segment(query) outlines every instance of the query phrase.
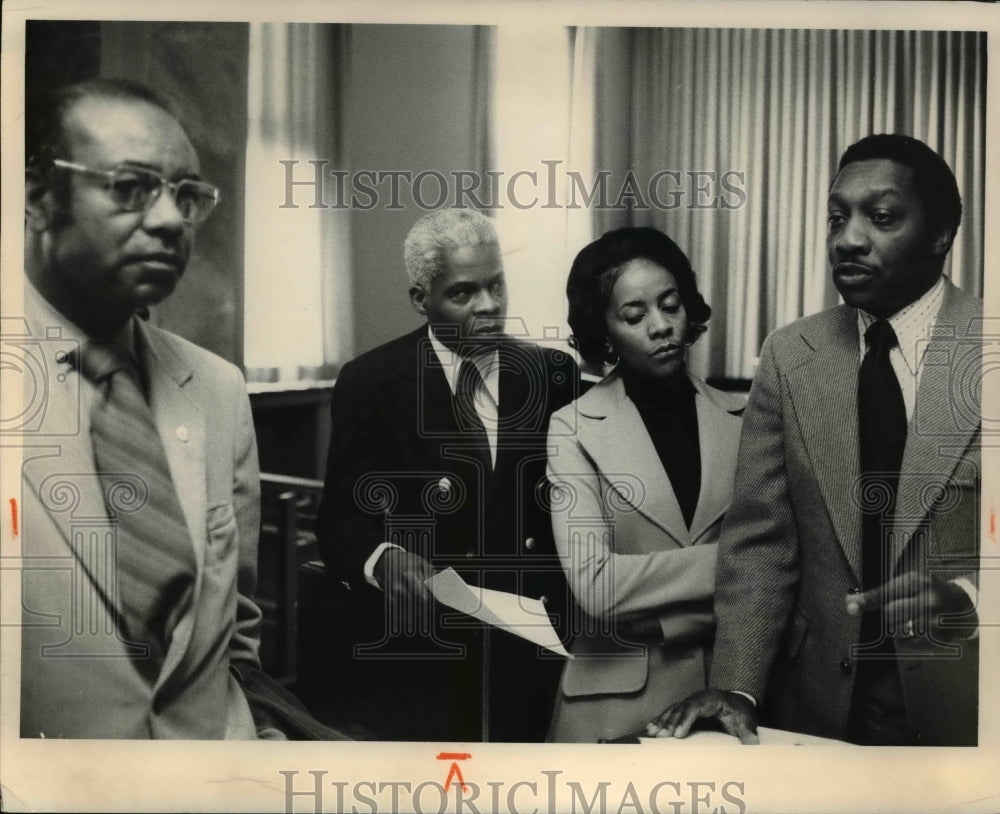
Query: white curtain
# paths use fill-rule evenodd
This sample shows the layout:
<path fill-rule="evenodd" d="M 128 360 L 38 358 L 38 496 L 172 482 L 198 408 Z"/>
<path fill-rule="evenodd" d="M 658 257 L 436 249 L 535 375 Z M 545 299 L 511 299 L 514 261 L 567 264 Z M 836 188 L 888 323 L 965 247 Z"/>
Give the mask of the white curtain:
<path fill-rule="evenodd" d="M 312 207 L 316 197 L 310 187 L 293 187 L 289 198 L 286 173 L 296 182 L 315 178 L 315 161 L 326 161 L 320 172 L 341 169 L 342 159 L 339 137 L 347 45 L 346 27 L 279 23 L 250 23 L 246 192 L 245 364 L 251 376 L 255 369 L 277 369 L 279 380 L 322 377 L 327 367 L 352 355 L 350 249 L 347 210 Z M 281 161 L 296 161 L 290 167 Z"/>
<path fill-rule="evenodd" d="M 631 167 L 640 181 L 663 169 L 681 172 L 681 205 L 674 208 L 640 207 L 596 213 L 599 231 L 626 223 L 657 226 L 670 234 L 689 255 L 713 314 L 708 335 L 693 348 L 692 365 L 703 375 L 751 378 L 760 344 L 768 331 L 839 301 L 828 274 L 825 252 L 825 199 L 840 153 L 853 142 L 870 133 L 893 132 L 913 135 L 940 152 L 956 173 L 966 212 L 946 269 L 958 286 L 981 296 L 983 287 L 986 37 L 978 32 L 633 29 L 600 31 L 602 52 L 612 55 L 599 61 L 598 161 L 611 168 Z M 601 117 L 604 111 L 620 111 L 629 108 L 618 129 Z M 726 172 L 731 186 L 740 188 L 743 197 L 719 187 Z M 716 195 L 732 206 L 699 207 Z M 697 183 L 686 174 L 692 171 L 716 174 L 698 176 Z M 699 199 L 696 183 L 706 187 Z"/>
<path fill-rule="evenodd" d="M 500 173 L 497 220 L 509 289 L 509 312 L 513 332 L 567 350 L 565 282 L 570 264 L 577 251 L 593 238 L 592 216 L 585 207 L 568 208 L 570 173 L 577 172 L 588 182 L 593 173 L 595 78 L 594 30 L 521 24 L 497 26 L 492 126 L 493 170 Z"/>

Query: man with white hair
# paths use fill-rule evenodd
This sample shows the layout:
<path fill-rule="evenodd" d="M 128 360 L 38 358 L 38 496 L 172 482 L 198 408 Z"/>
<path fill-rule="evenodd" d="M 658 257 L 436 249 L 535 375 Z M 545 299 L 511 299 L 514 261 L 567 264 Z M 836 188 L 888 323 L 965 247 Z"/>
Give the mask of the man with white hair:
<path fill-rule="evenodd" d="M 355 652 L 355 659 L 372 658 L 375 683 L 387 682 L 376 703 L 398 711 L 381 724 L 363 721 L 381 737 L 396 739 L 479 741 L 541 741 L 544 737 L 561 663 L 507 632 L 476 627 L 434 602 L 425 579 L 450 566 L 469 582 L 542 600 L 557 619 L 565 614 L 563 576 L 553 547 L 545 493 L 546 430 L 550 414 L 573 399 L 578 375 L 572 357 L 506 335 L 507 294 L 499 244 L 491 220 L 472 210 L 447 210 L 426 215 L 411 230 L 403 247 L 412 306 L 427 324 L 352 361 L 343 367 L 333 393 L 333 430 L 318 535 L 328 573 L 352 585 L 354 595 L 383 591 L 385 616 L 380 639 Z"/>

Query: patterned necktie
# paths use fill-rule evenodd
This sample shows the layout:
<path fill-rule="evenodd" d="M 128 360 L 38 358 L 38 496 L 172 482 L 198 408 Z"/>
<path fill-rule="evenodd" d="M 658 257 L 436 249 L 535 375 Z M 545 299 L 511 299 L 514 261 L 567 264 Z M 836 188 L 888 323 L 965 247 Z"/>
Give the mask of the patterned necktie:
<path fill-rule="evenodd" d="M 860 368 L 858 397 L 860 472 L 865 487 L 862 513 L 863 581 L 866 590 L 881 584 L 887 579 L 887 533 L 893 521 L 898 480 L 907 436 L 907 419 L 901 388 L 890 362 L 890 351 L 898 342 L 890 323 L 879 319 L 867 329 L 865 336 L 867 350 Z"/>
<path fill-rule="evenodd" d="M 117 583 L 121 628 L 127 640 L 150 646 L 149 657 L 135 660 L 138 668 L 152 683 L 158 674 L 176 621 L 188 604 L 196 572 L 194 551 L 163 447 L 151 411 L 138 382 L 138 373 L 130 354 L 117 344 L 89 342 L 82 348 L 82 374 L 96 386 L 99 392 L 91 411 L 91 433 L 96 463 L 110 519 L 117 520 Z"/>
<path fill-rule="evenodd" d="M 482 392 L 486 387 L 477 365 L 470 360 L 462 360 L 459 370 L 456 385 L 455 400 L 458 425 L 461 432 L 473 441 L 477 456 L 483 463 L 487 474 L 491 473 L 493 468 L 490 443 L 483 423 L 476 409 L 476 400 L 483 397 Z"/>

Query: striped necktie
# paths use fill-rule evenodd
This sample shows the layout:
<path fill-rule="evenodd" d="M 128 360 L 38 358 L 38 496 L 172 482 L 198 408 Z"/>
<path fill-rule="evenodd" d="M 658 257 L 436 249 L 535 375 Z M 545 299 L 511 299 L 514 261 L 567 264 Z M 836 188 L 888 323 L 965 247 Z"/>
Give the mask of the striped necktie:
<path fill-rule="evenodd" d="M 138 670 L 152 683 L 159 673 L 176 621 L 187 607 L 194 582 L 196 567 L 193 547 L 162 444 L 151 411 L 140 386 L 137 367 L 129 351 L 112 343 L 88 342 L 82 350 L 81 371 L 94 384 L 99 392 L 91 411 L 91 430 L 95 459 L 110 520 L 117 521 L 117 606 L 121 630 L 127 640 L 150 647 L 148 657 L 135 660 Z"/>
<path fill-rule="evenodd" d="M 484 424 L 476 409 L 476 399 L 485 397 L 481 392 L 485 387 L 485 383 L 477 366 L 473 361 L 466 359 L 461 362 L 456 383 L 455 397 L 456 415 L 460 431 L 474 442 L 477 457 L 484 463 L 486 475 L 492 473 L 493 467 L 490 443 Z"/>

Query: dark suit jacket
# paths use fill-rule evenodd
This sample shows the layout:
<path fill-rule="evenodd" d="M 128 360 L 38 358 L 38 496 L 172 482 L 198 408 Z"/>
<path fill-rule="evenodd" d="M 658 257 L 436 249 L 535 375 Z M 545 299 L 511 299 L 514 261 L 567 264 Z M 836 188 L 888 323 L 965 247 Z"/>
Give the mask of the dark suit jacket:
<path fill-rule="evenodd" d="M 719 555 L 715 609 L 718 623 L 710 686 L 747 691 L 759 699 L 772 697 L 766 713 L 777 726 L 827 737 L 844 738 L 852 694 L 861 618 L 845 614 L 845 596 L 861 584 L 861 533 L 858 446 L 857 395 L 860 355 L 855 309 L 840 306 L 775 331 L 765 342 L 744 420 L 733 503 L 725 521 Z M 977 580 L 982 303 L 946 282 L 944 297 L 926 353 L 902 463 L 893 528 L 892 568 L 898 573 L 919 566 L 947 580 L 961 576 Z M 976 743 L 978 646 L 972 640 L 950 650 L 942 645 L 930 658 L 908 651 L 905 638 L 896 640 L 908 724 L 917 744 Z"/>
<path fill-rule="evenodd" d="M 489 474 L 478 460 L 468 436 L 459 432 L 451 392 L 424 327 L 362 355 L 342 368 L 332 395 L 333 428 L 324 496 L 317 523 L 321 552 L 331 576 L 349 583 L 357 594 L 370 591 L 362 572 L 364 562 L 381 542 L 394 542 L 427 558 L 437 569 L 453 566 L 469 581 L 535 598 L 546 597 L 551 612 L 564 616 L 565 583 L 554 549 L 546 504 L 546 433 L 550 414 L 574 398 L 579 374 L 570 355 L 512 339 L 500 345 L 498 446 L 494 473 Z M 497 675 L 490 694 L 498 697 L 510 683 Z M 444 642 L 463 639 L 459 631 L 435 630 Z M 505 633 L 492 637 L 499 643 L 513 637 Z M 509 663 L 496 669 L 516 670 L 518 665 Z M 539 722 L 538 736 L 544 735 L 545 720 Z M 478 685 L 466 689 L 478 696 Z"/>

